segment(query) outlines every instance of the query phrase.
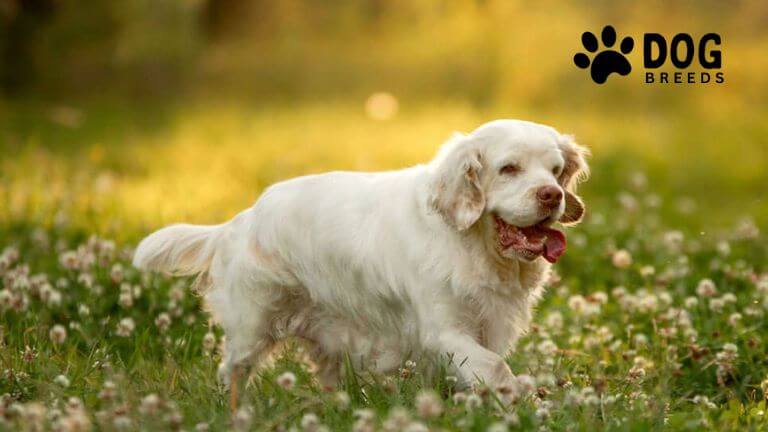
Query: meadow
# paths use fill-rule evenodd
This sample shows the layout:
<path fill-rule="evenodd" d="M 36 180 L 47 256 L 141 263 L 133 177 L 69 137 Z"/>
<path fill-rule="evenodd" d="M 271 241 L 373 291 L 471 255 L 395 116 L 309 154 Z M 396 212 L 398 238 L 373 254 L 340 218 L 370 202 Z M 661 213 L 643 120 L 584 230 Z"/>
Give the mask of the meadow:
<path fill-rule="evenodd" d="M 554 118 L 550 123 L 579 134 L 579 140 L 592 148 L 592 178 L 581 187 L 589 210 L 585 223 L 569 229 L 569 250 L 559 264 L 530 332 L 507 357 L 520 385 L 513 394 L 498 394 L 487 389 L 457 390 L 448 371 L 426 380 L 418 362 L 405 364 L 396 376 L 372 377 L 347 373 L 336 391 L 323 391 L 315 382 L 300 345 L 289 344 L 272 365 L 252 378 L 234 418 L 229 415 L 228 395 L 219 388 L 215 376 L 223 342 L 220 331 L 208 318 L 186 280 L 140 273 L 130 266 L 131 246 L 150 230 L 170 221 L 217 223 L 249 205 L 266 185 L 291 176 L 332 169 L 388 169 L 426 161 L 452 129 L 464 130 L 504 112 L 448 103 L 402 110 L 387 122 L 368 117 L 362 103 L 256 108 L 247 105 L 222 103 L 213 107 L 171 107 L 138 115 L 99 105 L 82 108 L 6 104 L 6 146 L 15 139 L 27 145 L 5 150 L 14 157 L 3 160 L 0 274 L 0 363 L 0 428 L 7 430 L 356 430 L 698 430 L 760 430 L 766 427 L 768 275 L 765 237 L 766 205 L 760 194 L 761 172 L 724 164 L 706 148 L 681 172 L 674 169 L 683 159 L 656 160 L 651 147 L 620 139 L 643 131 L 592 124 L 605 117 L 582 112 L 578 128 L 567 129 L 577 118 Z M 753 128 L 739 131 L 745 135 L 761 133 Z M 726 126 L 713 124 L 709 132 Z"/>

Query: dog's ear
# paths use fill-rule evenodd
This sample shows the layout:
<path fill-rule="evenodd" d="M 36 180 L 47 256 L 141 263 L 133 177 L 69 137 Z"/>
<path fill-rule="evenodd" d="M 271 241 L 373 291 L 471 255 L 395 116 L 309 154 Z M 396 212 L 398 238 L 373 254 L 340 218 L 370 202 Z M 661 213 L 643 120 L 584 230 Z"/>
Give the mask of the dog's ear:
<path fill-rule="evenodd" d="M 575 224 L 581 221 L 585 212 L 584 202 L 575 194 L 577 185 L 588 177 L 589 173 L 589 169 L 585 159 L 589 154 L 588 149 L 576 143 L 573 137 L 569 135 L 562 135 L 559 141 L 559 147 L 564 158 L 565 164 L 562 172 L 558 178 L 558 182 L 564 190 L 565 194 L 565 210 L 559 221 L 564 224 Z"/>
<path fill-rule="evenodd" d="M 471 138 L 457 133 L 452 136 L 442 147 L 435 158 L 430 164 L 430 169 L 432 176 L 430 187 L 429 205 L 439 213 L 447 223 L 460 231 L 466 230 L 478 220 L 485 209 L 486 199 L 480 181 L 480 177 L 483 166 L 482 156 L 478 146 Z"/>

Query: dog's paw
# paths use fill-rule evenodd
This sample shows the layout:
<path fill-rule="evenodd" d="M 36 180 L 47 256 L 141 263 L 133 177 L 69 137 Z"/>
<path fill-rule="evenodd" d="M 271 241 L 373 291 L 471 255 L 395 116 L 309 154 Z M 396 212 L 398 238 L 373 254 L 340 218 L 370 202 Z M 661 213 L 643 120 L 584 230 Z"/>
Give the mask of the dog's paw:
<path fill-rule="evenodd" d="M 579 53 L 574 56 L 574 62 L 577 67 L 585 69 L 591 66 L 590 74 L 594 82 L 601 84 L 605 83 L 609 75 L 614 72 L 624 76 L 629 74 L 632 70 L 631 65 L 625 56 L 632 51 L 634 44 L 634 40 L 630 37 L 626 37 L 622 40 L 618 51 L 611 49 L 616 41 L 616 33 L 613 27 L 609 25 L 603 28 L 601 35 L 602 44 L 606 48 L 597 53 L 592 60 L 586 53 Z M 582 35 L 582 45 L 588 52 L 593 53 L 598 52 L 599 44 L 597 38 L 592 32 L 584 32 Z"/>

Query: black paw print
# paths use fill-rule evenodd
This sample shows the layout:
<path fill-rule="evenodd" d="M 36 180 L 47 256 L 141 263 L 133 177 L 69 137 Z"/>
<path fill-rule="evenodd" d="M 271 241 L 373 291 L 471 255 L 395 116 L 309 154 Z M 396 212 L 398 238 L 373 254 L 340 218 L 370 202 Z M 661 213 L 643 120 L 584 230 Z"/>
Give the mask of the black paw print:
<path fill-rule="evenodd" d="M 620 52 L 610 49 L 616 43 L 616 34 L 615 30 L 612 26 L 608 25 L 603 28 L 601 35 L 601 39 L 605 49 L 601 51 L 592 59 L 590 73 L 593 81 L 599 84 L 603 84 L 611 73 L 615 72 L 623 76 L 628 75 L 631 71 L 631 66 L 625 55 L 631 52 L 635 43 L 631 37 L 625 37 L 620 44 Z M 596 36 L 590 32 L 584 32 L 581 37 L 584 48 L 591 53 L 595 53 L 598 49 L 598 42 Z M 584 53 L 579 53 L 574 56 L 574 62 L 577 67 L 584 69 L 590 67 L 590 59 L 588 55 Z"/>

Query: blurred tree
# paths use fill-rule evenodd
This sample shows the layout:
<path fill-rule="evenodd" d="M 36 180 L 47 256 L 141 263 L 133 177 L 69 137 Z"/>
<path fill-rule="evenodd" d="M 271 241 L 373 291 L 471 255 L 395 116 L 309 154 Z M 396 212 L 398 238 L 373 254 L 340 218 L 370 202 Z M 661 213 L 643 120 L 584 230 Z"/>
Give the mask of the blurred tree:
<path fill-rule="evenodd" d="M 4 25 L 0 29 L 0 85 L 6 94 L 13 94 L 21 91 L 33 81 L 36 72 L 35 65 L 35 46 L 43 28 L 56 11 L 57 3 L 53 0 L 1 0 L 0 19 Z"/>
<path fill-rule="evenodd" d="M 214 41 L 242 35 L 247 32 L 251 35 L 264 31 L 265 24 L 269 22 L 274 10 L 274 2 L 269 0 L 207 0 L 202 11 L 202 22 L 204 31 L 208 39 Z"/>

